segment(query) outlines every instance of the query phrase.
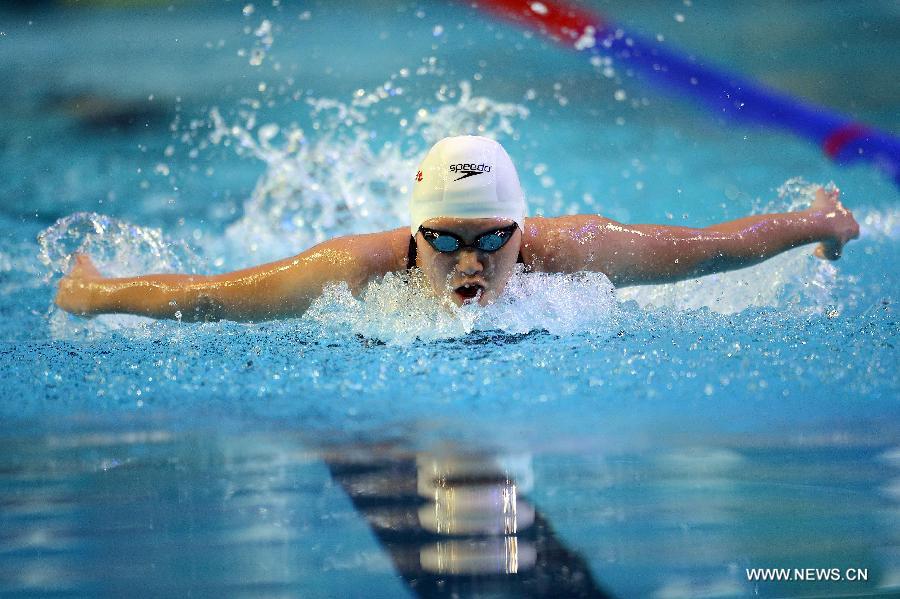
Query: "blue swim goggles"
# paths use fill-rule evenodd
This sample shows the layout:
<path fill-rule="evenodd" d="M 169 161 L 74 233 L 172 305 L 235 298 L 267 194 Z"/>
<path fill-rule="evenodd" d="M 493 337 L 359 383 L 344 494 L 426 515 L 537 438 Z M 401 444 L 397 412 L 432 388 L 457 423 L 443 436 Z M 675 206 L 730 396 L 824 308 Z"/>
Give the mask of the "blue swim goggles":
<path fill-rule="evenodd" d="M 460 237 L 452 233 L 428 229 L 420 226 L 418 230 L 433 249 L 442 253 L 451 253 L 463 248 L 470 248 L 480 251 L 490 253 L 495 252 L 503 247 L 511 238 L 518 226 L 516 223 L 505 227 L 479 235 L 472 244 L 465 244 Z"/>

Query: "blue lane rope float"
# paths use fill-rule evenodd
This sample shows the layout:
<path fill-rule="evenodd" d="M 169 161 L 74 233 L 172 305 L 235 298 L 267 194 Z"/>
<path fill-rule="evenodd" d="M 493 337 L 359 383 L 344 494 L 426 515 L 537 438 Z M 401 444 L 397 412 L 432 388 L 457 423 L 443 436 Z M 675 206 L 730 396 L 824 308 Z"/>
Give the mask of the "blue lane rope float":
<path fill-rule="evenodd" d="M 595 54 L 605 54 L 643 73 L 651 80 L 667 86 L 702 103 L 717 114 L 737 120 L 773 126 L 789 131 L 816 144 L 831 159 L 842 166 L 863 160 L 873 164 L 885 173 L 900 187 L 900 139 L 888 133 L 863 124 L 848 117 L 804 101 L 727 71 L 698 63 L 694 57 L 684 55 L 657 42 L 629 34 L 605 19 L 582 8 L 551 0 L 478 0 L 472 6 L 537 31 L 570 48 Z"/>

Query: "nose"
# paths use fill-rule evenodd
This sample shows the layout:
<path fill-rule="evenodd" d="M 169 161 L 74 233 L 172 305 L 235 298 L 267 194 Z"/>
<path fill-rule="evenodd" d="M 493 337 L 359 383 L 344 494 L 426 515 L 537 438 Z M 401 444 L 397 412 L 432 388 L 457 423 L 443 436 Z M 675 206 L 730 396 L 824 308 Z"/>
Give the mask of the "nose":
<path fill-rule="evenodd" d="M 459 273 L 469 276 L 477 274 L 483 271 L 483 265 L 476 251 L 468 249 L 464 249 L 459 252 L 456 268 Z"/>

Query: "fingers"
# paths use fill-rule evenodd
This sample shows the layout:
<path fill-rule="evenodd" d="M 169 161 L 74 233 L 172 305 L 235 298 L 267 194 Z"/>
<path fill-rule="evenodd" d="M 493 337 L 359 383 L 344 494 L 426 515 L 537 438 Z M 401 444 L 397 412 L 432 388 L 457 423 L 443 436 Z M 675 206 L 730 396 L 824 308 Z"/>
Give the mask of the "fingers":
<path fill-rule="evenodd" d="M 103 277 L 88 255 L 79 253 L 73 255 L 75 262 L 69 275 L 84 278 Z"/>
<path fill-rule="evenodd" d="M 94 269 L 95 267 L 89 255 L 80 253 L 74 255 L 76 265 L 81 266 L 79 267 Z"/>
<path fill-rule="evenodd" d="M 811 205 L 822 207 L 823 206 L 836 206 L 840 207 L 840 190 L 836 188 L 828 190 L 823 187 L 819 187 L 815 193 L 815 197 Z"/>
<path fill-rule="evenodd" d="M 851 240 L 859 237 L 859 227 L 851 211 L 844 207 L 840 200 L 840 190 L 835 187 L 828 189 L 820 186 L 816 191 L 814 200 L 808 211 L 813 218 L 817 219 L 825 232 L 820 239 L 825 239 L 815 248 L 814 255 L 819 258 L 832 261 L 840 259 L 844 245 Z"/>
<path fill-rule="evenodd" d="M 91 263 L 89 257 L 85 254 L 73 254 L 74 261 L 71 270 L 72 272 L 79 271 L 83 270 L 90 267 Z"/>

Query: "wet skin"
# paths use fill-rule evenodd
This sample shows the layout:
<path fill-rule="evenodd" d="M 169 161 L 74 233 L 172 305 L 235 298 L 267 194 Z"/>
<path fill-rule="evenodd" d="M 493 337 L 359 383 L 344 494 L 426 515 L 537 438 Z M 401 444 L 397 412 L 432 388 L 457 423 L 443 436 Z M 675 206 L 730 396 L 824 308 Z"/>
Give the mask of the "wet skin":
<path fill-rule="evenodd" d="M 468 247 L 449 253 L 438 252 L 425 240 L 421 232 L 416 233 L 417 265 L 427 278 L 435 295 L 439 300 L 451 302 L 457 306 L 476 301 L 482 306 L 492 303 L 500 296 L 514 271 L 522 241 L 522 230 L 516 229 L 507 243 L 496 252 L 486 252 Z M 463 219 L 459 218 L 441 217 L 427 220 L 422 227 L 442 232 L 452 233 L 461 238 L 465 244 L 472 244 L 478 236 L 512 224 L 511 220 L 500 218 Z"/>

